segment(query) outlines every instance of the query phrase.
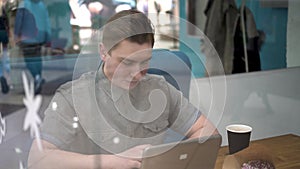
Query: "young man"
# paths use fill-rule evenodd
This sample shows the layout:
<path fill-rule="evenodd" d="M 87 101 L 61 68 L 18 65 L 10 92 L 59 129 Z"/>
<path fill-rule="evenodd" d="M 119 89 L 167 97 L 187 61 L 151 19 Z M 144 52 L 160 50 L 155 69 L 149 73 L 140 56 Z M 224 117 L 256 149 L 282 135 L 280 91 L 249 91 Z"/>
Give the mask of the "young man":
<path fill-rule="evenodd" d="M 169 84 L 161 77 L 146 74 L 154 41 L 154 32 L 150 20 L 141 12 L 134 10 L 127 10 L 116 14 L 109 19 L 103 30 L 103 39 L 99 47 L 102 63 L 97 71 L 84 74 L 80 78 L 60 87 L 56 93 L 50 105 L 57 104 L 57 108 L 53 109 L 49 106 L 45 113 L 45 117 L 42 125 L 41 132 L 43 151 L 38 150 L 37 141 L 34 141 L 29 155 L 28 168 L 83 169 L 95 168 L 108 169 L 124 169 L 141 168 L 141 156 L 143 149 L 151 145 L 163 143 L 165 131 L 169 128 L 190 138 L 217 133 L 216 128 L 195 108 L 183 97 L 181 93 Z"/>

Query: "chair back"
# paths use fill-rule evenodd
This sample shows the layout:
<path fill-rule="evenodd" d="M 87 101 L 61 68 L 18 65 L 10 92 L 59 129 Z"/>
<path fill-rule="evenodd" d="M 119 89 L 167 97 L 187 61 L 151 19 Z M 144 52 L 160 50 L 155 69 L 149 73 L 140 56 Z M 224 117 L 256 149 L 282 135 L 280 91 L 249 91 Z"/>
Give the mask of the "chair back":
<path fill-rule="evenodd" d="M 186 98 L 189 99 L 190 86 L 191 78 L 191 68 L 192 68 L 190 60 L 186 54 L 180 51 L 173 51 L 166 49 L 153 49 L 152 56 L 148 73 L 153 74 L 160 75 L 164 76 L 165 79 L 177 89 L 181 91 Z"/>

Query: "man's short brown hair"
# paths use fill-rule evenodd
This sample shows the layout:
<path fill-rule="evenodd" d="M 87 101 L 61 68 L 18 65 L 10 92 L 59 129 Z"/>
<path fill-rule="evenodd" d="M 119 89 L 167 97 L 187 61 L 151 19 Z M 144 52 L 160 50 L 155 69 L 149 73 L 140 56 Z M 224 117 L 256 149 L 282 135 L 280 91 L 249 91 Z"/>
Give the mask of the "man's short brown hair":
<path fill-rule="evenodd" d="M 128 40 L 128 41 L 140 44 L 149 43 L 153 46 L 154 44 L 154 29 L 152 24 L 150 20 L 146 15 L 139 11 L 135 10 L 124 10 L 112 16 L 106 23 L 106 24 L 103 29 L 103 37 L 102 42 L 110 54 L 110 51 L 117 47 L 119 43 L 123 40 Z"/>

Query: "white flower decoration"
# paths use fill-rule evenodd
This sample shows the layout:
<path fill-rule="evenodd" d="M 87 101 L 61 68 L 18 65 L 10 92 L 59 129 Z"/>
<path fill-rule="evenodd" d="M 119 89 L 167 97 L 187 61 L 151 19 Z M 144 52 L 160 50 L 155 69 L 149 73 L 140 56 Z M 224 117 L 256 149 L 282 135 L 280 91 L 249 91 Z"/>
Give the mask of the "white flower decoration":
<path fill-rule="evenodd" d="M 19 163 L 19 169 L 27 169 L 23 167 L 23 164 L 20 160 Z"/>
<path fill-rule="evenodd" d="M 40 138 L 39 127 L 37 126 L 39 126 L 41 122 L 41 118 L 39 117 L 38 112 L 40 108 L 42 100 L 42 96 L 40 95 L 34 95 L 34 86 L 32 80 L 29 85 L 26 74 L 23 71 L 22 73 L 23 82 L 25 93 L 25 98 L 23 98 L 23 102 L 25 105 L 27 109 L 23 127 L 23 130 L 27 130 L 30 126 L 30 131 L 31 137 L 35 136 L 36 141 L 37 139 L 37 144 L 40 151 L 42 150 L 42 146 Z"/>
<path fill-rule="evenodd" d="M 6 135 L 6 123 L 4 117 L 3 119 L 0 111 L 0 145 L 2 142 L 3 137 Z"/>

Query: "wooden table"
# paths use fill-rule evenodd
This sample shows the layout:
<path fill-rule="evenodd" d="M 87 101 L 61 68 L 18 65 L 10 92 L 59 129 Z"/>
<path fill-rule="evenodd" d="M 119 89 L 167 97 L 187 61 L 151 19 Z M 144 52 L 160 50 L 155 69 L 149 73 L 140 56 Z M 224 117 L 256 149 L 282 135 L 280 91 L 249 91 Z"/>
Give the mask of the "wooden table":
<path fill-rule="evenodd" d="M 265 146 L 271 150 L 274 155 L 274 162 L 276 169 L 300 169 L 300 136 L 295 135 L 291 134 L 287 134 L 289 135 L 285 135 L 268 138 L 260 140 L 253 141 L 249 144 L 257 143 L 262 145 Z M 225 146 L 220 148 L 217 159 L 215 167 L 215 169 L 222 169 L 223 162 L 225 158 L 228 153 L 228 146 Z"/>

